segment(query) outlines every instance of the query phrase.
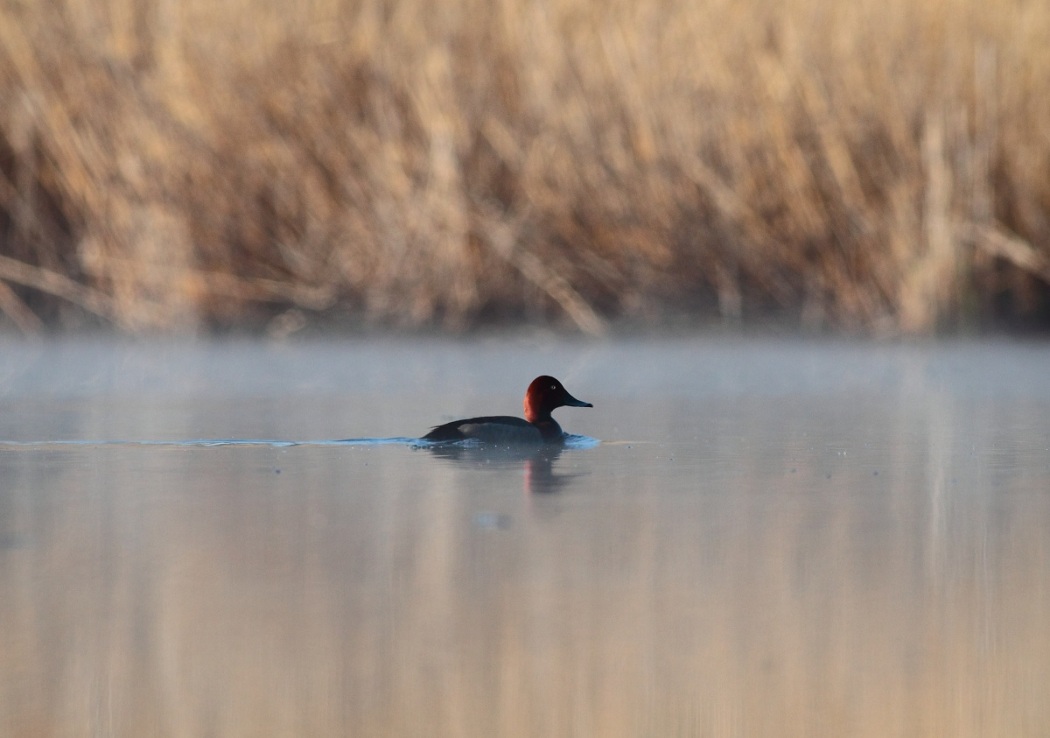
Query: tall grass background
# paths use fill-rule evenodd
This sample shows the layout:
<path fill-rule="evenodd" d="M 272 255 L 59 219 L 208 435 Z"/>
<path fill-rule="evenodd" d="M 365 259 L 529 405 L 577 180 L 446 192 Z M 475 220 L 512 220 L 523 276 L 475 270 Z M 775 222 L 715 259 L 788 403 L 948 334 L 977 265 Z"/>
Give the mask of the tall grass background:
<path fill-rule="evenodd" d="M 525 320 L 599 333 L 618 321 L 636 324 L 711 318 L 740 322 L 771 315 L 806 328 L 895 335 L 980 326 L 997 317 L 1046 320 L 1050 272 L 1050 4 L 1029 1 L 901 0 L 704 0 L 700 2 L 601 0 L 224 0 L 0 0 L 0 323 L 23 331 L 107 323 L 129 332 L 187 332 L 248 324 L 286 333 L 310 322 L 452 329 Z"/>

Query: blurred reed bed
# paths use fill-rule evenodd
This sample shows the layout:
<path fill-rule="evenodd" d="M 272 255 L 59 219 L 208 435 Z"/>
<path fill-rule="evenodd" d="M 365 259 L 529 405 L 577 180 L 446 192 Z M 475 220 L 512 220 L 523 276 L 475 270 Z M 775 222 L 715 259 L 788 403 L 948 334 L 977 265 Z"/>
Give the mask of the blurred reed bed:
<path fill-rule="evenodd" d="M 1031 2 L 764 0 L 651 1 L 313 0 L 290 5 L 272 0 L 69 0 L 53 3 L 0 2 L 0 313 L 24 331 L 102 321 L 131 332 L 187 332 L 267 321 L 279 333 L 313 320 L 458 330 L 507 321 L 551 322 L 601 334 L 612 321 L 649 322 L 692 316 L 739 320 L 776 314 L 804 326 L 880 334 L 922 333 L 978 323 L 996 315 L 1046 317 L 1050 275 L 1050 6 Z"/>

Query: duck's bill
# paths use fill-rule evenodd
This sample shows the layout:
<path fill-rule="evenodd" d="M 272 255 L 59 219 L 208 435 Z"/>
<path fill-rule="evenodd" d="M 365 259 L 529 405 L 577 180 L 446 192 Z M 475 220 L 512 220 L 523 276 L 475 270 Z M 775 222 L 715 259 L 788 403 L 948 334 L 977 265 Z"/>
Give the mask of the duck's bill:
<path fill-rule="evenodd" d="M 570 395 L 564 399 L 564 403 L 566 406 L 579 407 L 584 407 L 593 408 L 593 404 L 579 400 Z"/>

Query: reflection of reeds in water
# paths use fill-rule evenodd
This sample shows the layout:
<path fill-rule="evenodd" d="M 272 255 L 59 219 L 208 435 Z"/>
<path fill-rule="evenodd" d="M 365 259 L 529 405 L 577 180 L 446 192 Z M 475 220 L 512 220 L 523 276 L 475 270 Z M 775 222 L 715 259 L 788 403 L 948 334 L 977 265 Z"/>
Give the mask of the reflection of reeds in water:
<path fill-rule="evenodd" d="M 1019 315 L 1036 309 L 1050 279 L 1050 229 L 1046 219 L 1050 68 L 1050 14 L 1042 3 L 907 2 L 847 3 L 813 0 L 688 3 L 415 1 L 392 3 L 163 2 L 147 0 L 0 5 L 0 221 L 4 228 L 0 275 L 0 311 L 26 331 L 65 315 L 69 303 L 129 330 L 190 330 L 294 308 L 351 315 L 353 321 L 461 327 L 487 320 L 552 317 L 598 333 L 610 316 L 643 319 L 683 311 L 718 312 L 727 319 L 783 310 L 810 326 L 921 332 L 1011 303 Z M 300 313 L 287 313 L 274 329 L 293 329 Z"/>
<path fill-rule="evenodd" d="M 775 434 L 762 403 L 747 404 L 739 416 L 762 455 L 734 450 L 741 438 L 725 435 L 718 456 L 692 468 L 692 489 L 664 490 L 667 479 L 616 475 L 554 495 L 524 496 L 520 471 L 458 470 L 429 455 L 384 447 L 370 465 L 342 449 L 96 449 L 9 458 L 1 502 L 6 548 L 0 551 L 0 733 L 7 735 L 336 736 L 357 735 L 563 736 L 712 735 L 755 736 L 1037 735 L 1050 718 L 1043 687 L 1050 679 L 1048 561 L 1045 543 L 1046 486 L 1012 458 L 1001 467 L 970 459 L 953 431 L 987 449 L 995 435 L 970 413 L 938 399 L 891 408 L 872 398 L 872 426 L 893 443 L 876 479 L 863 452 L 844 460 L 810 448 L 800 433 Z M 478 505 L 511 521 L 498 529 L 474 526 Z M 765 435 L 799 439 L 799 446 L 776 453 Z M 964 481 L 940 500 L 946 472 Z M 830 407 L 829 428 L 854 416 Z"/>

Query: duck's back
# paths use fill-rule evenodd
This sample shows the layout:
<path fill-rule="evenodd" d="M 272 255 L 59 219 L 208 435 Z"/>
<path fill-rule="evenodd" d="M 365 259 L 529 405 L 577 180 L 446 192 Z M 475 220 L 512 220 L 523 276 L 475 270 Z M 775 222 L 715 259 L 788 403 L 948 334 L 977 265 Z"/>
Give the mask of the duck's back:
<path fill-rule="evenodd" d="M 556 435 L 552 433 L 548 439 L 538 426 L 523 419 L 511 416 L 485 416 L 454 421 L 434 428 L 424 436 L 422 440 L 435 441 L 455 441 L 473 439 L 486 443 L 503 444 L 540 443 L 549 442 Z M 561 429 L 555 425 L 557 438 L 561 438 Z"/>

